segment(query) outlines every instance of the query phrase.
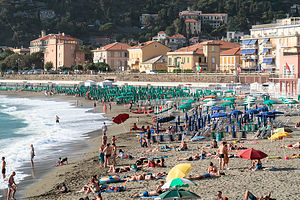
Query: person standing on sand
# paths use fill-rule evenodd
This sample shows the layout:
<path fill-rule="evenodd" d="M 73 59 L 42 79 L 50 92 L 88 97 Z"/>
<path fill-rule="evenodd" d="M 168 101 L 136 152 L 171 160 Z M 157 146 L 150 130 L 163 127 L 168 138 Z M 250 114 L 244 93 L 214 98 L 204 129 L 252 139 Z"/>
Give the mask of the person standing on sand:
<path fill-rule="evenodd" d="M 106 133 L 103 133 L 102 139 L 102 143 L 105 147 L 107 143 L 107 138 Z"/>
<path fill-rule="evenodd" d="M 116 162 L 117 152 L 117 148 L 115 144 L 113 142 L 112 147 L 112 157 L 113 161 L 112 161 L 114 166 L 116 166 Z"/>
<path fill-rule="evenodd" d="M 56 123 L 59 123 L 60 118 L 58 117 L 60 116 L 56 115 Z"/>
<path fill-rule="evenodd" d="M 5 173 L 6 175 L 6 164 L 5 157 L 2 157 L 2 166 L 1 170 L 3 179 L 7 178 L 6 177 Z"/>
<path fill-rule="evenodd" d="M 224 168 L 226 165 L 226 169 L 229 170 L 230 169 L 229 166 L 229 159 L 228 148 L 227 144 L 224 144 L 225 149 L 224 154 Z"/>
<path fill-rule="evenodd" d="M 102 133 L 105 134 L 106 134 L 107 130 L 107 126 L 105 122 L 104 122 L 101 129 L 102 129 Z"/>
<path fill-rule="evenodd" d="M 218 150 L 219 158 L 219 164 L 220 170 L 224 170 L 225 163 L 224 161 L 225 155 L 227 148 L 225 145 L 225 143 L 223 140 Z"/>
<path fill-rule="evenodd" d="M 35 152 L 34 149 L 33 144 L 30 145 L 31 149 L 30 153 L 31 157 L 31 164 L 32 168 L 34 168 L 34 164 L 33 160 L 35 156 Z"/>
<path fill-rule="evenodd" d="M 109 105 L 109 109 L 111 112 L 112 107 L 110 102 Z"/>
<path fill-rule="evenodd" d="M 112 146 L 111 148 L 110 143 L 108 143 L 104 149 L 103 151 L 104 153 L 104 165 L 105 169 L 109 164 L 110 166 L 112 151 Z"/>
<path fill-rule="evenodd" d="M 103 110 L 106 114 L 107 112 L 107 107 L 105 103 L 103 103 Z"/>
<path fill-rule="evenodd" d="M 14 172 L 13 171 L 8 180 L 8 189 L 7 200 L 9 200 L 11 195 L 11 199 L 13 200 L 15 200 L 15 198 L 14 198 L 17 187 L 17 186 L 14 180 L 14 176 L 17 174 Z"/>
<path fill-rule="evenodd" d="M 103 143 L 100 147 L 99 152 L 100 150 L 99 155 L 100 168 L 101 167 L 103 167 L 104 163 L 104 154 L 103 149 L 104 151 L 105 146 Z"/>

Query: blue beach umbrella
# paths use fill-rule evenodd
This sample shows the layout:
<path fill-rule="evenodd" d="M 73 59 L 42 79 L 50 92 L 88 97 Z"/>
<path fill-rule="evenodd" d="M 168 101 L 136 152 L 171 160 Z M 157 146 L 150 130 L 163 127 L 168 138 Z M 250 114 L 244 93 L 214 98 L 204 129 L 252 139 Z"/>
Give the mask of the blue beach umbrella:
<path fill-rule="evenodd" d="M 258 114 L 260 112 L 258 110 L 254 109 L 250 109 L 245 112 L 248 114 Z"/>
<path fill-rule="evenodd" d="M 211 118 L 217 118 L 221 117 L 225 117 L 228 115 L 225 113 L 213 113 L 211 116 Z"/>
<path fill-rule="evenodd" d="M 178 130 L 178 122 L 176 122 L 175 125 L 175 131 L 177 134 Z"/>
<path fill-rule="evenodd" d="M 179 126 L 180 124 L 180 116 L 178 114 L 178 119 L 177 117 L 178 120 L 177 122 Z"/>
<path fill-rule="evenodd" d="M 244 112 L 242 112 L 238 110 L 234 110 L 230 112 L 229 113 L 229 114 L 234 115 L 239 115 L 243 113 Z"/>

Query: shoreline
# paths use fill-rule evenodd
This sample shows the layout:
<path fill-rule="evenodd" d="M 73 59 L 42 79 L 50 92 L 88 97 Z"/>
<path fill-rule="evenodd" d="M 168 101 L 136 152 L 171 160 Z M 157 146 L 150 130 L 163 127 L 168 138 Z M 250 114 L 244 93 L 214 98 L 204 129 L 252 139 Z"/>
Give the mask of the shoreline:
<path fill-rule="evenodd" d="M 33 170 L 30 165 L 30 160 L 22 165 L 20 171 L 27 175 L 18 185 L 18 189 L 16 193 L 16 199 L 22 198 L 23 200 L 26 196 L 25 191 L 30 190 L 31 186 L 38 183 L 41 180 L 48 174 L 58 167 L 55 167 L 55 163 L 57 159 L 57 155 L 50 154 L 47 158 L 39 162 L 35 162 L 35 167 Z M 89 141 L 99 137 L 100 128 L 83 134 L 82 135 L 82 139 L 64 144 L 60 144 L 59 146 L 55 147 L 55 149 L 60 149 L 61 154 L 64 154 L 68 159 L 70 161 L 74 162 L 80 159 L 80 156 L 92 148 Z M 45 96 L 39 93 L 25 92 L 5 92 L 1 91 L 0 95 L 5 95 L 9 97 L 18 98 L 30 98 L 35 99 L 68 102 L 70 105 L 75 106 L 74 98 L 67 96 L 60 96 L 60 95 L 49 97 L 51 96 Z M 98 113 L 103 115 L 103 121 L 107 121 L 106 117 L 100 112 L 99 107 L 95 110 L 90 102 L 86 100 L 79 98 L 79 105 L 82 105 L 77 108 L 88 108 L 88 112 L 93 112 Z M 1 189 L 2 196 L 6 197 L 7 189 Z M 54 152 L 54 147 L 48 150 L 50 151 Z"/>

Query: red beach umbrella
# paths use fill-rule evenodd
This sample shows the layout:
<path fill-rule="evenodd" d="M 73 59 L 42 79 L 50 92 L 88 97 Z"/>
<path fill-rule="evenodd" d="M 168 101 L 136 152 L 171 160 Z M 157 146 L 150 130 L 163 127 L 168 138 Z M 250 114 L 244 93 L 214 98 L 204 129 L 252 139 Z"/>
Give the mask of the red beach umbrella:
<path fill-rule="evenodd" d="M 238 156 L 241 158 L 249 160 L 253 160 L 266 158 L 268 155 L 261 151 L 253 149 L 248 149 L 241 151 L 237 153 L 237 157 Z"/>
<path fill-rule="evenodd" d="M 124 122 L 129 118 L 129 114 L 123 113 L 124 114 L 120 114 L 115 117 L 114 117 L 112 121 L 116 123 L 116 124 L 120 124 Z"/>

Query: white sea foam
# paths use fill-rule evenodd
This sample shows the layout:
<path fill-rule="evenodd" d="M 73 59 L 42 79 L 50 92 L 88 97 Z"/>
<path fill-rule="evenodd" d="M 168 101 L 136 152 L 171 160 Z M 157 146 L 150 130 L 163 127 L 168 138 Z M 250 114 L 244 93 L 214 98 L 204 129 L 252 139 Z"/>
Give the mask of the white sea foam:
<path fill-rule="evenodd" d="M 37 162 L 47 159 L 49 155 L 50 149 L 54 149 L 58 146 L 74 141 L 77 141 L 83 139 L 85 133 L 101 128 L 104 119 L 102 115 L 98 113 L 86 112 L 89 108 L 78 108 L 71 106 L 71 102 L 60 102 L 47 100 L 23 98 L 12 98 L 4 96 L 0 96 L 0 102 L 2 103 L 2 107 L 8 107 L 1 110 L 1 111 L 20 119 L 23 119 L 27 126 L 17 130 L 16 134 L 21 134 L 20 137 L 5 139 L 0 139 L 0 156 L 6 157 L 7 167 L 7 176 L 13 171 L 18 172 L 15 178 L 16 182 L 19 182 L 27 176 L 20 170 L 22 165 L 30 161 L 30 144 L 34 144 L 36 156 L 34 161 Z M 4 181 L 0 181 L 0 189 L 7 187 L 6 180 Z M 55 124 L 55 118 L 57 114 L 60 118 L 60 124 Z M 60 157 L 64 155 L 56 155 Z"/>

